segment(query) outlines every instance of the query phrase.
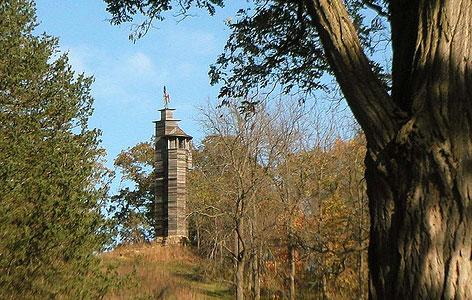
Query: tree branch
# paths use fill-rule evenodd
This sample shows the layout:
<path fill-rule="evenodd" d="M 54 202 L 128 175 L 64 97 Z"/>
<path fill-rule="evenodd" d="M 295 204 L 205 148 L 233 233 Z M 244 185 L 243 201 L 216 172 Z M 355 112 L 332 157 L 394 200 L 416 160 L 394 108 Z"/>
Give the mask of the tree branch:
<path fill-rule="evenodd" d="M 305 0 L 307 11 L 312 19 L 312 23 L 316 27 L 329 63 L 333 70 L 342 91 L 355 117 L 365 132 L 370 150 L 380 151 L 386 143 L 393 139 L 400 126 L 398 119 L 405 114 L 394 103 L 380 79 L 373 72 L 369 61 L 362 49 L 357 32 L 342 0 Z"/>
<path fill-rule="evenodd" d="M 367 7 L 373 10 L 380 16 L 385 17 L 388 19 L 391 17 L 389 13 L 383 10 L 383 9 L 380 5 L 376 4 L 369 0 L 363 0 L 363 2 L 362 3 Z"/>

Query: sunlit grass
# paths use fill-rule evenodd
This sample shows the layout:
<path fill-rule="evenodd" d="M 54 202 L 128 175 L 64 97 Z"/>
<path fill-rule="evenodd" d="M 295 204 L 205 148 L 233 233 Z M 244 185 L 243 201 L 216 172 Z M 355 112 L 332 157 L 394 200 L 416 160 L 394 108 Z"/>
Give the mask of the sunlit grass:
<path fill-rule="evenodd" d="M 113 288 L 104 299 L 231 299 L 231 293 L 228 286 L 222 283 L 210 280 L 206 277 L 202 267 L 204 261 L 195 255 L 187 248 L 179 246 L 140 245 L 120 247 L 103 255 L 104 260 L 117 266 L 118 272 L 123 275 L 127 274 L 128 278 L 122 286 Z"/>

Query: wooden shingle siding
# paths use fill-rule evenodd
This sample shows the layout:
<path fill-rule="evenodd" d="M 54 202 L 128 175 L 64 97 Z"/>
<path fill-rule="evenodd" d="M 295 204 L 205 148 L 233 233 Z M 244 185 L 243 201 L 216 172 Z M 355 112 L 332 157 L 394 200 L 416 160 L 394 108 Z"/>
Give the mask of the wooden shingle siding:
<path fill-rule="evenodd" d="M 188 170 L 192 168 L 191 141 L 192 137 L 187 135 L 178 126 L 178 120 L 173 119 L 173 109 L 162 109 L 161 112 L 161 120 L 155 122 L 156 126 L 155 151 L 156 190 L 154 208 L 155 206 L 155 230 L 157 239 L 163 241 L 170 237 L 182 237 L 180 238 L 172 238 L 172 240 L 181 240 L 188 236 L 186 220 L 187 175 Z"/>

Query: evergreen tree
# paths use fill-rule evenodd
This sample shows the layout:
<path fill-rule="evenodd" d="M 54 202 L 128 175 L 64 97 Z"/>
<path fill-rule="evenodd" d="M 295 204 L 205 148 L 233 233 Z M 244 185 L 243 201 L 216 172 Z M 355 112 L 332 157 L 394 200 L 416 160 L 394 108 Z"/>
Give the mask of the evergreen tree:
<path fill-rule="evenodd" d="M 104 192 L 103 171 L 98 161 L 103 154 L 99 146 L 99 130 L 89 129 L 87 124 L 92 112 L 92 98 L 89 92 L 93 78 L 75 74 L 69 65 L 67 55 L 59 52 L 57 39 L 47 35 L 35 36 L 33 32 L 36 26 L 34 2 L 27 0 L 0 1 L 0 287 L 0 298 L 33 298 L 37 299 L 54 298 L 97 298 L 104 294 L 104 268 L 100 266 L 97 254 L 106 241 L 104 222 L 99 205 Z"/>

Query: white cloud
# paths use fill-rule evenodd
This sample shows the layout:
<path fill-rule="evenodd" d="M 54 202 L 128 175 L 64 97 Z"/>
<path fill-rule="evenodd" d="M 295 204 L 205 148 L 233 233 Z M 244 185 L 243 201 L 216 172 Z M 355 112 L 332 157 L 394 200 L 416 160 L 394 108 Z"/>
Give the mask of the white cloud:
<path fill-rule="evenodd" d="M 178 64 L 172 68 L 154 63 L 153 59 L 142 51 L 115 52 L 98 47 L 92 44 L 82 44 L 71 46 L 62 46 L 63 51 L 68 53 L 70 63 L 76 72 L 94 76 L 95 81 L 92 87 L 92 92 L 95 98 L 95 104 L 97 108 L 108 107 L 123 105 L 130 105 L 138 103 L 142 106 L 153 108 L 152 107 L 156 106 L 154 96 L 160 99 L 162 86 L 169 83 L 171 76 L 170 70 L 189 76 L 192 71 L 192 66 L 181 66 Z"/>
<path fill-rule="evenodd" d="M 150 58 L 148 56 L 141 52 L 137 52 L 131 56 L 127 59 L 128 64 L 132 71 L 137 72 L 141 74 L 149 74 L 154 72 L 154 65 Z"/>
<path fill-rule="evenodd" d="M 80 46 L 68 47 L 62 47 L 66 50 L 63 50 L 68 53 L 69 61 L 72 66 L 74 71 L 78 73 L 85 73 L 88 75 L 92 75 L 95 70 L 92 67 L 93 63 L 97 58 L 100 59 L 104 56 L 99 50 L 93 47 L 86 45 L 78 45 Z"/>
<path fill-rule="evenodd" d="M 69 59 L 69 63 L 70 63 L 74 71 L 75 71 L 78 73 L 89 73 L 89 71 L 87 69 L 86 64 L 84 59 L 80 54 L 76 54 L 74 51 L 69 51 L 68 55 Z"/>

